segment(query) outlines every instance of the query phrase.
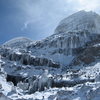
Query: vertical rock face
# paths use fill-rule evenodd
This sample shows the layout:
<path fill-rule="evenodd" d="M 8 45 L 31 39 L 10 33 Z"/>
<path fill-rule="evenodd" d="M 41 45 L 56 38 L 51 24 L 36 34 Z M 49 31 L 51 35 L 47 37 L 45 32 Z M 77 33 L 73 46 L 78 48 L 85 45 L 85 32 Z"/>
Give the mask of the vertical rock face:
<path fill-rule="evenodd" d="M 32 55 L 33 54 L 37 56 L 39 56 L 41 55 L 46 57 L 47 58 L 53 59 L 54 61 L 58 62 L 63 65 L 68 64 L 60 60 L 66 58 L 66 60 L 69 60 L 69 58 L 67 59 L 68 56 L 73 56 L 74 54 L 73 50 L 79 48 L 84 47 L 82 46 L 87 45 L 87 42 L 89 42 L 93 41 L 95 37 L 98 37 L 100 30 L 100 16 L 97 14 L 91 11 L 89 12 L 84 11 L 80 11 L 64 19 L 60 22 L 58 26 L 55 30 L 55 33 L 51 36 L 50 36 L 43 40 L 38 42 L 33 43 L 28 46 L 27 45 L 28 50 L 32 51 Z M 60 59 L 57 59 L 58 58 Z"/>
<path fill-rule="evenodd" d="M 61 21 L 57 28 L 56 28 L 54 36 L 53 34 L 53 38 L 56 37 L 60 37 L 58 38 L 57 39 L 59 48 L 63 48 L 66 49 L 66 54 L 68 55 L 72 54 L 72 49 L 77 48 L 83 46 L 86 42 L 90 40 L 89 36 L 92 34 L 99 34 L 100 28 L 100 16 L 93 12 L 89 12 L 81 11 L 79 12 L 78 12 L 68 17 Z"/>
<path fill-rule="evenodd" d="M 86 30 L 82 30 L 84 31 L 71 32 L 65 33 L 60 34 L 58 40 L 57 38 L 58 45 L 57 46 L 58 48 L 66 50 L 65 53 L 65 54 L 70 55 L 72 55 L 72 49 L 78 48 L 82 46 L 88 41 L 90 41 L 89 35 L 91 34 Z"/>
<path fill-rule="evenodd" d="M 91 11 L 89 12 L 83 11 L 79 11 L 81 12 L 78 12 L 62 20 L 58 26 L 55 31 L 55 35 L 62 35 L 64 34 L 68 37 L 64 39 L 67 40 L 62 43 L 65 44 L 66 44 L 66 48 L 70 51 L 67 52 L 70 54 L 70 53 L 73 48 L 77 48 L 82 46 L 87 42 L 91 40 L 90 36 L 92 36 L 94 34 L 100 34 L 99 31 L 100 33 L 100 16 L 97 14 Z"/>

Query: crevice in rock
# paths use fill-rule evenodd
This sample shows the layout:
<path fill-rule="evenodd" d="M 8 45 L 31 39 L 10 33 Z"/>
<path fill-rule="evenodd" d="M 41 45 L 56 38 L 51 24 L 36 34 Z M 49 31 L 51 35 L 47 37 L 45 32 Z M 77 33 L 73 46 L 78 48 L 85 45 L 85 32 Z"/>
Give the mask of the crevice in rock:
<path fill-rule="evenodd" d="M 7 82 L 13 82 L 14 85 L 17 86 L 17 83 L 21 81 L 22 81 L 22 82 L 26 79 L 21 76 L 16 76 L 7 74 L 7 79 L 6 77 Z"/>

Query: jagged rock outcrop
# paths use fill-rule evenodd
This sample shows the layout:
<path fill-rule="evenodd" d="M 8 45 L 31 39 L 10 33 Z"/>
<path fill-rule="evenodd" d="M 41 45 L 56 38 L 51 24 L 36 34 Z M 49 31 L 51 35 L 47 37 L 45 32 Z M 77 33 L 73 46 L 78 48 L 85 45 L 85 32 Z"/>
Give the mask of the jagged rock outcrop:
<path fill-rule="evenodd" d="M 48 77 L 48 73 L 47 72 L 43 72 L 45 73 L 41 75 L 42 76 L 36 79 L 36 80 L 31 83 L 33 84 L 30 84 L 29 88 L 29 92 L 30 94 L 35 92 L 38 91 L 44 91 L 46 87 L 47 89 L 48 87 L 48 89 L 53 86 L 54 79 L 52 77 Z"/>
<path fill-rule="evenodd" d="M 12 83 L 16 86 L 18 82 L 22 81 L 22 82 L 27 78 L 21 77 L 23 76 L 19 76 L 15 75 L 17 76 L 11 75 L 7 75 L 7 79 L 6 77 L 7 82 L 14 82 Z"/>
<path fill-rule="evenodd" d="M 21 81 L 17 84 L 17 88 L 18 87 L 23 90 L 25 91 L 29 89 L 29 83 L 24 83 Z"/>
<path fill-rule="evenodd" d="M 31 51 L 33 55 L 37 56 L 42 55 L 40 56 L 48 58 L 53 59 L 53 61 L 59 62 L 61 65 L 65 66 L 69 64 L 73 59 L 73 57 L 70 61 L 69 59 L 69 63 L 66 63 L 69 58 L 67 59 L 68 55 L 75 56 L 75 54 L 74 50 L 76 49 L 83 48 L 84 45 L 87 45 L 88 42 L 92 42 L 92 41 L 96 40 L 99 35 L 100 27 L 100 16 L 94 12 L 90 11 L 91 12 L 81 11 L 80 11 L 68 17 L 61 21 L 56 29 L 54 34 L 41 41 L 38 41 L 34 43 L 31 43 L 28 47 L 27 45 L 27 50 Z M 95 60 L 90 57 L 85 58 L 90 60 L 88 61 L 87 60 L 84 62 L 88 63 L 89 62 L 89 63 L 94 61 Z M 67 61 L 61 61 L 61 59 L 63 59 Z M 82 51 L 78 50 L 79 51 L 78 53 Z"/>
<path fill-rule="evenodd" d="M 12 50 L 9 48 L 1 48 L 0 52 L 1 51 L 0 55 L 1 54 L 4 58 L 5 56 L 8 60 L 15 61 L 20 61 L 22 64 L 27 65 L 40 66 L 46 66 L 50 67 L 59 68 L 60 66 L 61 65 L 53 61 L 43 57 L 39 57 L 33 56 L 29 53 L 26 52 L 22 53 L 18 51 L 17 52 Z"/>
<path fill-rule="evenodd" d="M 100 35 L 95 36 L 97 37 L 94 36 L 94 40 L 93 38 L 91 42 L 87 42 L 82 48 L 78 48 L 73 52 L 77 52 L 76 53 L 77 56 L 75 57 L 70 65 L 74 66 L 79 65 L 80 65 L 84 64 L 82 65 L 86 64 L 84 65 L 92 64 L 94 62 L 98 60 L 100 60 Z"/>
<path fill-rule="evenodd" d="M 66 56 L 71 55 L 73 55 L 72 51 L 74 48 L 78 48 L 82 46 L 87 42 L 91 40 L 90 36 L 90 32 L 87 31 L 89 30 L 82 30 L 84 31 L 80 31 L 74 32 L 75 31 L 71 32 L 73 31 L 66 33 L 58 34 L 54 34 L 51 36 L 47 38 L 42 41 L 40 41 L 35 44 L 31 44 L 27 47 L 28 49 L 28 50 L 32 51 L 33 54 L 37 52 L 36 50 L 42 49 L 44 52 L 39 52 L 39 54 L 44 56 L 44 55 L 48 57 L 47 55 L 49 54 L 49 56 L 50 54 L 52 59 L 52 55 L 58 54 L 62 54 Z M 50 50 L 49 49 L 49 48 L 53 49 L 52 51 Z M 45 52 L 46 51 L 48 52 Z M 37 54 L 38 56 L 38 53 Z"/>

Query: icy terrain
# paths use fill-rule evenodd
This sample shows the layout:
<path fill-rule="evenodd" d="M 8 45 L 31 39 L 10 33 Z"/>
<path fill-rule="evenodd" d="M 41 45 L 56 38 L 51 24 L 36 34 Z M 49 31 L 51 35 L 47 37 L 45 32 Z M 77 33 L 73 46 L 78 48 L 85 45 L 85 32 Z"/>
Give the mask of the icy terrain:
<path fill-rule="evenodd" d="M 10 40 L 3 44 L 3 46 L 14 48 L 24 48 L 32 42 L 30 39 L 22 37 L 18 37 L 16 38 L 15 38 L 11 40 Z"/>
<path fill-rule="evenodd" d="M 100 29 L 100 16 L 94 12 L 92 12 L 80 11 L 68 17 L 61 21 L 56 29 L 54 34 L 40 41 L 33 41 L 29 39 L 22 37 L 13 39 L 7 42 L 0 46 L 0 100 L 100 100 L 100 33 L 99 35 Z"/>
<path fill-rule="evenodd" d="M 100 16 L 94 12 L 90 11 L 91 12 L 87 12 L 83 10 L 84 11 L 80 11 L 68 17 L 61 21 L 55 31 L 55 34 L 66 33 L 72 31 L 76 32 L 74 31 L 80 31 L 87 30 L 91 33 L 96 33 L 97 34 L 98 33 L 99 35 L 100 29 L 100 25 L 99 27 L 100 23 Z"/>

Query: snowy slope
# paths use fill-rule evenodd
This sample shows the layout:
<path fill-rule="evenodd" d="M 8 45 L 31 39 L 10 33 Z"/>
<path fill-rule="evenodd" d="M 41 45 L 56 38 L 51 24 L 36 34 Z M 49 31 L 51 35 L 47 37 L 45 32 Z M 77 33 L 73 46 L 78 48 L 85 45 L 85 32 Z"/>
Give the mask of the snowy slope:
<path fill-rule="evenodd" d="M 3 46 L 7 46 L 13 48 L 23 48 L 24 47 L 25 49 L 26 45 L 27 45 L 33 41 L 29 39 L 24 37 L 16 37 L 18 38 L 13 38 L 15 39 L 10 40 L 3 44 Z"/>
<path fill-rule="evenodd" d="M 90 11 L 88 12 L 84 11 L 80 11 L 76 13 L 71 15 L 71 16 L 68 17 L 62 20 L 59 24 L 55 31 L 55 34 L 64 33 L 75 31 L 81 31 L 88 30 L 88 32 L 93 33 L 99 33 L 100 31 L 100 17 L 97 13 Z"/>

